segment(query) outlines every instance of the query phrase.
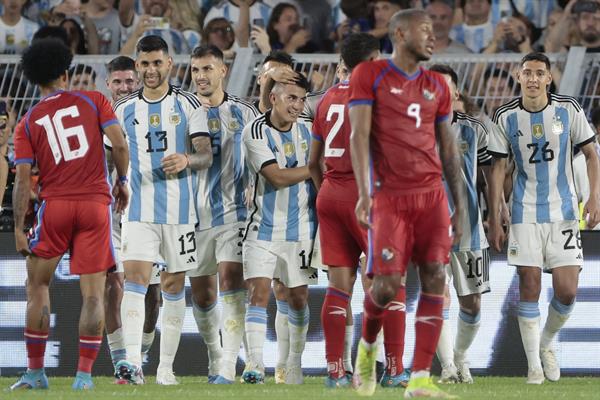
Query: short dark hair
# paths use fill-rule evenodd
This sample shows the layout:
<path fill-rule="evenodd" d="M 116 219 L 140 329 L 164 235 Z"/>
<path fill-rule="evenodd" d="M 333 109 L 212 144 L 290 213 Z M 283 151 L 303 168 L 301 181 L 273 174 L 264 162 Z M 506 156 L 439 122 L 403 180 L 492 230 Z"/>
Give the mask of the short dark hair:
<path fill-rule="evenodd" d="M 68 35 L 66 31 L 63 27 L 59 26 L 43 26 L 35 32 L 32 38 L 32 43 L 38 40 L 46 38 L 55 38 L 61 40 L 67 47 L 69 46 Z"/>
<path fill-rule="evenodd" d="M 109 75 L 116 71 L 135 71 L 135 62 L 132 58 L 125 56 L 119 56 L 111 60 L 107 65 L 107 71 Z"/>
<path fill-rule="evenodd" d="M 300 73 L 298 73 L 296 79 L 293 84 L 294 85 L 299 87 L 303 89 L 308 93 L 311 91 L 311 85 L 310 83 L 304 74 Z M 267 89 L 270 93 L 272 91 L 274 87 L 278 84 L 284 84 L 274 81 L 270 81 L 270 86 L 267 87 Z"/>
<path fill-rule="evenodd" d="M 164 53 L 168 54 L 169 52 L 168 44 L 166 42 L 162 37 L 155 35 L 149 35 L 144 37 L 139 40 L 136 46 L 136 53 L 143 52 L 163 51 Z"/>
<path fill-rule="evenodd" d="M 25 77 L 31 82 L 38 85 L 44 86 L 49 84 L 61 77 L 68 69 L 71 63 L 73 56 L 70 50 L 60 39 L 54 38 L 39 39 L 32 43 L 24 52 L 21 59 L 21 64 Z"/>
<path fill-rule="evenodd" d="M 218 59 L 222 61 L 224 60 L 224 55 L 222 51 L 217 47 L 213 45 L 201 45 L 194 48 L 191 55 L 191 58 L 202 58 L 208 56 L 213 56 Z"/>
<path fill-rule="evenodd" d="M 262 63 L 263 65 L 271 61 L 287 65 L 293 68 L 294 62 L 295 62 L 292 56 L 284 51 L 276 50 L 275 51 L 271 51 L 265 58 Z"/>
<path fill-rule="evenodd" d="M 521 68 L 526 63 L 524 62 L 532 61 L 536 61 L 543 62 L 546 66 L 547 70 L 550 71 L 551 69 L 551 64 L 549 58 L 544 54 L 540 52 L 532 52 L 527 54 L 521 59 L 520 64 Z"/>
<path fill-rule="evenodd" d="M 378 51 L 380 48 L 379 40 L 373 36 L 367 33 L 354 33 L 347 36 L 343 41 L 341 47 L 341 57 L 349 71 L 353 69 L 360 63 L 368 59 L 368 58 L 374 51 Z"/>
<path fill-rule="evenodd" d="M 429 67 L 430 72 L 431 71 L 438 72 L 438 73 L 450 76 L 452 81 L 454 85 L 458 87 L 458 76 L 454 69 L 448 65 L 444 64 L 435 64 Z"/>
<path fill-rule="evenodd" d="M 93 68 L 92 66 L 84 64 L 76 64 L 76 65 L 70 68 L 68 72 L 69 72 L 69 77 L 70 79 L 76 75 L 88 74 L 92 76 L 92 79 L 96 80 L 96 73 Z"/>

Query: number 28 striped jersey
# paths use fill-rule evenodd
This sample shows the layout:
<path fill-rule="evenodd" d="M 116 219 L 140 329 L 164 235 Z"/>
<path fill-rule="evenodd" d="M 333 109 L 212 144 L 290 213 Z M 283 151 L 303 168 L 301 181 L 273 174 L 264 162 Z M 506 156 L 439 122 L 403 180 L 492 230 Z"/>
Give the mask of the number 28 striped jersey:
<path fill-rule="evenodd" d="M 494 125 L 490 136 L 489 151 L 494 157 L 507 157 L 510 153 L 514 158 L 516 166 L 513 176 L 513 188 L 511 209 L 512 223 L 546 223 L 567 220 L 578 220 L 577 198 L 574 186 L 572 160 L 574 146 L 582 146 L 594 140 L 594 134 L 579 104 L 571 97 L 553 94 L 549 94 L 549 101 L 546 107 L 538 112 L 530 112 L 525 109 L 520 98 L 514 100 L 498 108 L 493 119 Z"/>
<path fill-rule="evenodd" d="M 198 136 L 208 136 L 206 112 L 195 95 L 181 90 L 175 87 L 170 87 L 166 95 L 160 101 L 148 101 L 143 95 L 141 89 L 115 103 L 115 112 L 125 134 L 129 147 L 130 155 L 129 176 L 130 202 L 123 216 L 123 221 L 134 221 L 161 224 L 196 224 L 197 218 L 194 203 L 193 189 L 197 182 L 196 173 L 187 168 L 177 174 L 168 175 L 163 172 L 161 161 L 164 157 L 176 153 L 189 153 L 191 149 L 191 138 Z"/>

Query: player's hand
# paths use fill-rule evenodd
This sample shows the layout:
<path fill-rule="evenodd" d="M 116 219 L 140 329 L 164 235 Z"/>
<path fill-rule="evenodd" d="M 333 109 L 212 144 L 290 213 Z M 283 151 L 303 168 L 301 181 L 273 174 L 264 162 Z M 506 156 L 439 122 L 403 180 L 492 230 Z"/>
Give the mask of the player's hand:
<path fill-rule="evenodd" d="M 184 154 L 179 153 L 175 153 L 161 159 L 163 170 L 166 174 L 176 174 L 182 171 L 188 167 L 189 161 L 188 157 Z"/>
<path fill-rule="evenodd" d="M 496 251 L 501 252 L 506 238 L 506 235 L 502 226 L 499 219 L 495 218 L 489 220 L 488 240 L 491 245 Z"/>
<path fill-rule="evenodd" d="M 370 210 L 372 205 L 372 201 L 371 197 L 367 196 L 360 196 L 357 202 L 355 210 L 356 216 L 359 223 L 362 227 L 367 229 L 371 227 L 370 222 Z"/>
<path fill-rule="evenodd" d="M 115 211 L 120 214 L 122 213 L 127 206 L 129 199 L 129 192 L 127 186 L 118 182 L 113 186 L 112 194 L 115 201 Z"/>
<path fill-rule="evenodd" d="M 462 236 L 462 226 L 460 222 L 460 212 L 456 209 L 451 218 L 452 229 L 453 233 L 453 245 L 458 245 Z"/>
<path fill-rule="evenodd" d="M 268 76 L 276 82 L 286 84 L 294 84 L 298 78 L 298 74 L 291 68 L 286 66 L 284 67 L 276 67 L 272 68 L 267 71 Z"/>
<path fill-rule="evenodd" d="M 600 223 L 600 199 L 595 196 L 590 196 L 584 207 L 583 215 L 587 222 L 587 228 L 592 229 Z"/>
<path fill-rule="evenodd" d="M 28 241 L 25 233 L 17 229 L 15 229 L 15 238 L 16 248 L 17 252 L 26 257 L 30 255 L 31 254 L 31 250 L 30 250 Z"/>

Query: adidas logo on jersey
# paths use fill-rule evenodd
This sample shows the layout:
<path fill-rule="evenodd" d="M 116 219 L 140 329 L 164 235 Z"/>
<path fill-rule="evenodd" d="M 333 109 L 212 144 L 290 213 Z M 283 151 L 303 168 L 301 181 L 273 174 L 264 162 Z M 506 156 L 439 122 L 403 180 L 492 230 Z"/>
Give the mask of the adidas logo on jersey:
<path fill-rule="evenodd" d="M 196 262 L 195 258 L 192 254 L 192 256 L 190 256 L 186 262 L 188 264 Z"/>

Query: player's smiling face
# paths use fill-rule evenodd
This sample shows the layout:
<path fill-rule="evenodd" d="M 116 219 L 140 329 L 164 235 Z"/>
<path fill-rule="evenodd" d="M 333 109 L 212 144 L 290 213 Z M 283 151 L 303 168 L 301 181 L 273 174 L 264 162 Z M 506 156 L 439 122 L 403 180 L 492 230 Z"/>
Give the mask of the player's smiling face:
<path fill-rule="evenodd" d="M 276 115 L 278 119 L 287 123 L 291 123 L 295 122 L 302 112 L 304 108 L 306 97 L 306 90 L 296 85 L 287 84 L 287 85 L 277 83 L 271 92 L 272 114 Z"/>
<path fill-rule="evenodd" d="M 144 86 L 151 89 L 155 89 L 161 86 L 165 82 L 169 75 L 172 64 L 172 60 L 169 55 L 162 51 L 158 50 L 159 51 L 145 52 L 139 52 L 136 61 L 136 68 L 143 81 Z"/>
<path fill-rule="evenodd" d="M 135 71 L 131 70 L 125 71 L 113 71 L 107 80 L 107 85 L 109 90 L 110 90 L 113 101 L 115 101 L 132 93 L 137 88 L 138 84 L 138 79 Z"/>
<path fill-rule="evenodd" d="M 192 78 L 196 85 L 198 94 L 206 97 L 210 96 L 219 89 L 222 89 L 222 83 L 226 73 L 226 67 L 222 61 L 213 55 L 209 55 L 199 58 L 192 58 L 191 63 L 191 70 Z"/>
<path fill-rule="evenodd" d="M 533 60 L 524 62 L 518 74 L 518 80 L 524 95 L 530 98 L 534 98 L 546 95 L 548 86 L 551 84 L 552 79 L 551 74 L 544 62 L 535 60 Z"/>
<path fill-rule="evenodd" d="M 409 50 L 414 54 L 418 61 L 426 61 L 430 59 L 433 54 L 435 43 L 435 39 L 432 21 L 430 17 L 426 15 L 423 15 L 411 22 L 408 30 L 405 34 L 406 45 L 408 50 Z"/>

